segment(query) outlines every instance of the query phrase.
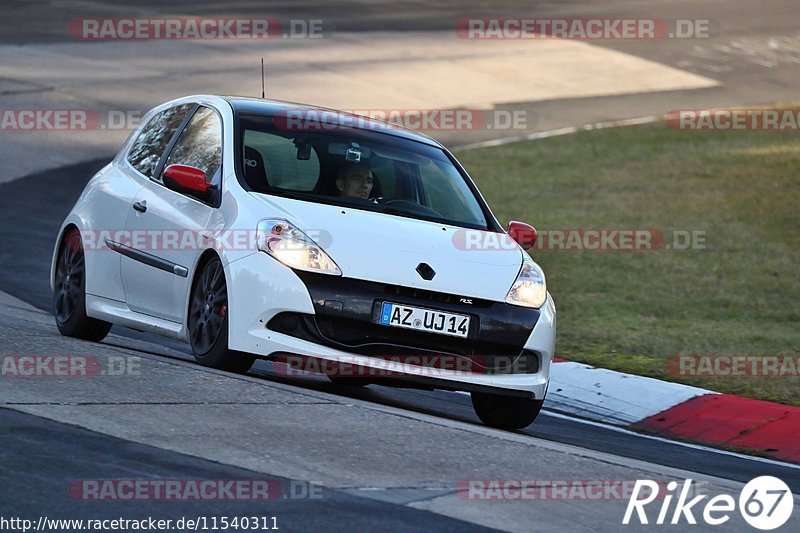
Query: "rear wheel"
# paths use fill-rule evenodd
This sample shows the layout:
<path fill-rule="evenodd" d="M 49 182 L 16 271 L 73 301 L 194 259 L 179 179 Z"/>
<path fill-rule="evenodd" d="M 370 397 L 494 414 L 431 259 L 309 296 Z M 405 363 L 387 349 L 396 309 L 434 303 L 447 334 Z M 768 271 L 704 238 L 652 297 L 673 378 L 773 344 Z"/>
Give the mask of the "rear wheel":
<path fill-rule="evenodd" d="M 487 393 L 472 392 L 471 396 L 474 409 L 481 421 L 488 426 L 503 429 L 522 429 L 533 423 L 542 408 L 543 400 L 538 400 L 527 398 L 523 398 Z"/>
<path fill-rule="evenodd" d="M 86 313 L 85 294 L 85 283 L 86 279 L 85 258 L 80 234 L 77 230 L 73 229 L 67 232 L 61 245 L 56 265 L 53 300 L 54 306 L 54 315 L 58 329 L 62 335 L 98 342 L 102 340 L 108 333 L 113 324 L 88 317 Z"/>
<path fill-rule="evenodd" d="M 195 359 L 201 365 L 232 372 L 244 373 L 254 364 L 255 357 L 228 349 L 228 319 L 227 312 L 228 304 L 226 279 L 221 261 L 215 257 L 205 264 L 195 281 L 190 298 L 188 325 L 190 341 Z"/>

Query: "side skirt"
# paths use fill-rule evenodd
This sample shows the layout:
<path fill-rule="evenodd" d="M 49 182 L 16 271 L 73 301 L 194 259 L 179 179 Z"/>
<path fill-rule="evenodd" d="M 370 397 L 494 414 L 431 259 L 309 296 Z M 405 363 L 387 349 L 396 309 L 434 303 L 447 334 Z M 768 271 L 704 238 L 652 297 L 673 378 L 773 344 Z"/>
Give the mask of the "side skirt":
<path fill-rule="evenodd" d="M 188 343 L 188 333 L 183 324 L 148 315 L 130 310 L 126 303 L 86 294 L 86 308 L 88 316 L 130 328 L 156 334 Z"/>

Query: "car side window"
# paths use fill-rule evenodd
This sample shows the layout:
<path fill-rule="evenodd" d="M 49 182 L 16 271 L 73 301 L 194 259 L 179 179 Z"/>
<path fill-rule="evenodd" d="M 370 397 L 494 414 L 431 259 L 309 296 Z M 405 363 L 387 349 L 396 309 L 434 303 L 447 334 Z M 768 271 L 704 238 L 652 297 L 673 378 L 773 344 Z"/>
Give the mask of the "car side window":
<path fill-rule="evenodd" d="M 153 177 L 163 152 L 171 140 L 175 132 L 185 118 L 186 114 L 193 106 L 189 104 L 184 104 L 163 111 L 155 115 L 142 130 L 129 151 L 127 158 L 128 162 L 141 173 L 148 177 Z"/>
<path fill-rule="evenodd" d="M 164 166 L 166 169 L 169 165 L 176 164 L 189 165 L 200 169 L 205 173 L 207 182 L 217 185 L 219 179 L 218 172 L 221 166 L 222 150 L 222 124 L 219 116 L 213 109 L 201 106 L 195 112 L 178 138 Z"/>

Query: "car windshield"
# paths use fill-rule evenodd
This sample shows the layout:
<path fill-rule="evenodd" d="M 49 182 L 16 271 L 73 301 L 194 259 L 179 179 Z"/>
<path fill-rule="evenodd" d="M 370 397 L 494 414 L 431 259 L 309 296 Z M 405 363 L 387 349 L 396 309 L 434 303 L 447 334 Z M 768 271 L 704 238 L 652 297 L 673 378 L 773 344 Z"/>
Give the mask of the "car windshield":
<path fill-rule="evenodd" d="M 304 124 L 302 128 L 291 128 L 277 117 L 239 115 L 238 145 L 242 155 L 241 167 L 246 185 L 254 191 L 426 220 L 470 228 L 487 229 L 487 219 L 481 204 L 467 182 L 442 149 L 373 130 L 350 128 L 317 123 L 319 127 Z"/>

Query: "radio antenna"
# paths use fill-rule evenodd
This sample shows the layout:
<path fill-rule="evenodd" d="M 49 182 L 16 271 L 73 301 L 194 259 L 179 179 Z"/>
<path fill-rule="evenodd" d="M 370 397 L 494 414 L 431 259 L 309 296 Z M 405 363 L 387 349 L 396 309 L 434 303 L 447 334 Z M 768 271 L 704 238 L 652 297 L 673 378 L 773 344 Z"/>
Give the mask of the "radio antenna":
<path fill-rule="evenodd" d="M 261 96 L 263 100 L 265 97 L 265 87 L 264 66 L 264 60 L 262 56 L 261 61 L 261 74 L 262 88 L 262 92 Z"/>

